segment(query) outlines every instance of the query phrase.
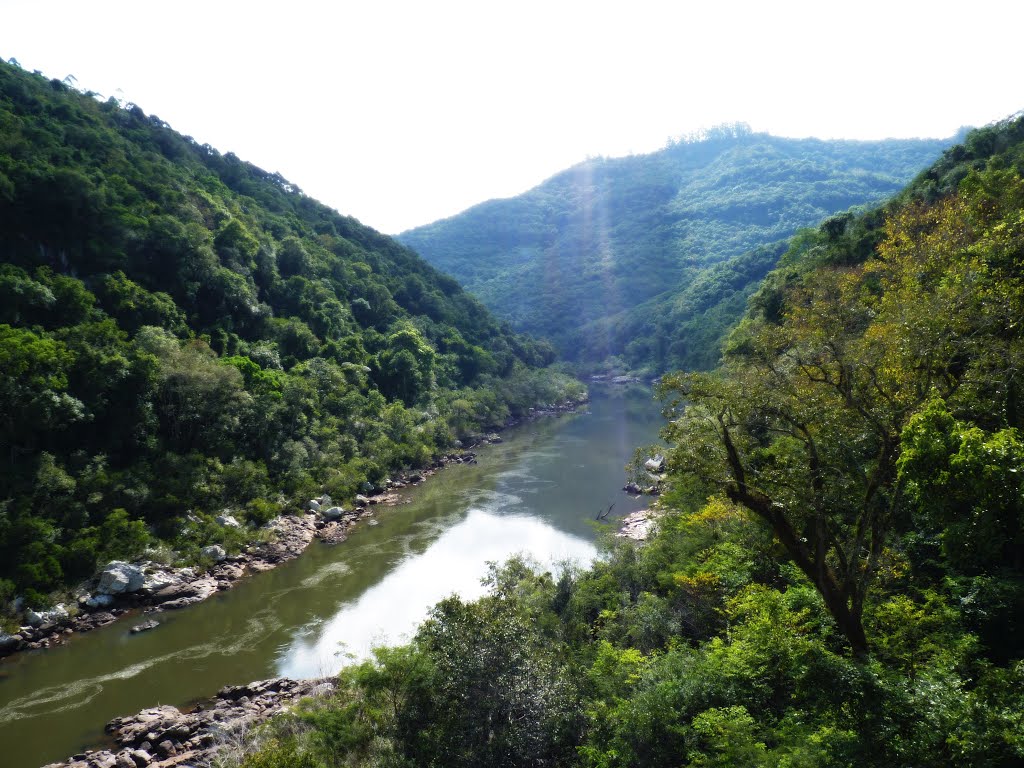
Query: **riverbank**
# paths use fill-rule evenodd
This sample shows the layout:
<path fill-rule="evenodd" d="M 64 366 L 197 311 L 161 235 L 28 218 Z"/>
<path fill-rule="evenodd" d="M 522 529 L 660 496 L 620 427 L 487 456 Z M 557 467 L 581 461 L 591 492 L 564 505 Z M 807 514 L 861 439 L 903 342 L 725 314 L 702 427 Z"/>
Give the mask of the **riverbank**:
<path fill-rule="evenodd" d="M 206 567 L 175 568 L 151 561 L 128 563 L 113 562 L 76 591 L 76 607 L 69 611 L 62 604 L 52 611 L 26 612 L 27 623 L 14 634 L 0 634 L 0 660 L 23 651 L 40 650 L 63 644 L 75 636 L 133 616 L 139 617 L 140 622 L 132 631 L 146 631 L 160 627 L 159 613 L 187 607 L 229 589 L 246 576 L 269 570 L 302 554 L 315 538 L 331 545 L 344 542 L 355 525 L 374 516 L 379 508 L 396 506 L 407 501 L 400 493 L 403 488 L 420 485 L 439 471 L 451 465 L 477 463 L 475 449 L 502 440 L 498 434 L 490 433 L 472 439 L 466 449 L 444 455 L 428 466 L 387 480 L 383 492 L 356 496 L 354 508 L 348 510 L 333 505 L 329 497 L 323 496 L 309 501 L 304 512 L 279 516 L 266 525 L 260 534 L 270 540 L 250 543 L 239 554 L 229 555 L 216 545 L 203 551 L 212 564 Z M 533 408 L 524 418 L 509 421 L 502 429 L 508 429 L 536 419 L 573 412 L 587 400 Z"/>
<path fill-rule="evenodd" d="M 659 515 L 658 511 L 651 509 L 643 509 L 628 514 L 620 520 L 619 530 L 615 535 L 616 537 L 630 540 L 639 543 L 645 542 L 653 536 Z"/>
<path fill-rule="evenodd" d="M 50 764 L 44 768 L 173 768 L 177 766 L 210 766 L 220 757 L 239 753 L 253 729 L 305 697 L 328 696 L 334 692 L 334 683 L 327 679 L 293 680 L 286 677 L 223 688 L 213 697 L 184 712 L 172 706 L 164 705 L 149 708 L 129 716 L 116 718 L 107 724 L 105 730 L 114 743 L 111 748 L 79 753 L 62 762 Z"/>
<path fill-rule="evenodd" d="M 308 697 L 329 697 L 335 693 L 332 678 L 297 679 L 284 677 L 222 688 L 217 694 L 190 708 L 181 709 L 165 705 L 146 708 L 132 715 L 115 718 L 106 724 L 105 730 L 111 743 L 103 748 L 78 753 L 61 762 L 48 764 L 45 768 L 177 768 L 181 766 L 211 766 L 221 760 L 242 757 L 247 744 L 251 747 L 254 729 Z M 622 519 L 618 536 L 636 541 L 645 541 L 652 533 L 658 514 L 656 510 L 644 509 L 629 514 Z"/>

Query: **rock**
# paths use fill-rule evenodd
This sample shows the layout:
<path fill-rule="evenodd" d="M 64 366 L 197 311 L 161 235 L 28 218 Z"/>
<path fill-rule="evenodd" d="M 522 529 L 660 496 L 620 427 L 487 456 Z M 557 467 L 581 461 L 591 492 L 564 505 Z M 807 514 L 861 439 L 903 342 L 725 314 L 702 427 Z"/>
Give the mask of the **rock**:
<path fill-rule="evenodd" d="M 175 609 L 184 607 L 204 600 L 217 591 L 217 585 L 215 579 L 207 578 L 172 586 L 160 591 L 155 595 L 155 599 L 166 609 Z"/>
<path fill-rule="evenodd" d="M 219 545 L 210 545 L 202 549 L 201 552 L 202 557 L 214 560 L 216 562 L 220 562 L 226 558 L 227 554 L 223 547 Z"/>
<path fill-rule="evenodd" d="M 631 482 L 622 488 L 625 491 L 631 494 L 638 495 L 642 493 L 642 489 L 635 483 Z"/>
<path fill-rule="evenodd" d="M 491 443 L 502 443 L 502 437 L 496 433 L 492 433 L 487 436 L 487 440 Z"/>
<path fill-rule="evenodd" d="M 215 521 L 220 525 L 226 527 L 230 527 L 237 528 L 242 526 L 234 516 L 228 514 L 217 515 Z"/>
<path fill-rule="evenodd" d="M 647 471 L 653 473 L 659 473 L 663 471 L 665 467 L 665 458 L 661 455 L 655 455 L 645 461 L 644 466 Z"/>
<path fill-rule="evenodd" d="M 154 629 L 160 625 L 156 620 L 151 620 L 132 627 L 130 631 L 132 634 L 136 634 Z"/>
<path fill-rule="evenodd" d="M 11 635 L 1 632 L 0 633 L 0 652 L 16 649 L 21 643 L 23 638 L 19 635 Z"/>
<path fill-rule="evenodd" d="M 35 611 L 29 608 L 26 612 L 26 620 L 29 625 L 33 627 L 40 627 L 46 624 L 54 624 L 69 618 L 69 613 L 63 604 L 59 604 L 51 610 L 47 611 Z"/>
<path fill-rule="evenodd" d="M 244 569 L 238 565 L 230 563 L 223 563 L 214 569 L 213 576 L 218 579 L 222 579 L 228 581 L 235 581 L 241 578 L 244 574 Z"/>
<path fill-rule="evenodd" d="M 138 591 L 145 584 L 145 575 L 141 568 L 122 561 L 111 561 L 100 574 L 99 583 L 96 591 L 100 594 L 113 595 Z"/>
<path fill-rule="evenodd" d="M 184 578 L 191 578 L 193 573 L 186 577 L 183 570 L 182 575 L 171 572 L 162 570 L 147 574 L 141 591 L 146 594 L 150 595 L 155 594 L 168 587 L 181 583 Z"/>
<path fill-rule="evenodd" d="M 320 503 L 315 499 L 311 499 L 308 503 L 307 507 L 308 511 L 316 513 L 321 511 L 321 507 Z"/>
<path fill-rule="evenodd" d="M 157 745 L 156 749 L 166 757 L 171 756 L 177 752 L 174 743 L 169 740 L 164 740 Z"/>
<path fill-rule="evenodd" d="M 656 521 L 656 513 L 651 510 L 640 510 L 624 516 L 620 522 L 620 528 L 615 536 L 639 542 L 646 541 L 652 534 Z"/>
<path fill-rule="evenodd" d="M 144 768 L 152 762 L 153 758 L 149 753 L 142 749 L 138 749 L 130 752 L 130 755 L 137 768 Z"/>
<path fill-rule="evenodd" d="M 116 755 L 116 768 L 137 768 L 136 764 L 130 753 L 126 750 L 121 752 Z"/>
<path fill-rule="evenodd" d="M 93 754 L 89 756 L 88 764 L 97 768 L 116 768 L 117 762 L 115 755 L 105 750 Z"/>
<path fill-rule="evenodd" d="M 161 733 L 172 727 L 182 719 L 183 714 L 176 708 L 168 704 L 143 710 L 134 715 L 114 719 L 107 724 L 106 730 L 111 733 L 119 744 L 137 744 L 143 749 L 147 749 L 141 744 L 149 739 L 149 733 Z"/>
<path fill-rule="evenodd" d="M 343 508 L 337 506 L 333 506 L 322 513 L 325 520 L 332 521 L 340 519 L 344 515 L 345 511 Z"/>
<path fill-rule="evenodd" d="M 358 493 L 355 497 L 355 504 L 360 507 L 364 507 L 370 504 L 370 499 L 366 496 Z"/>
<path fill-rule="evenodd" d="M 95 609 L 101 609 L 110 607 L 114 603 L 115 599 L 111 594 L 98 594 L 90 596 L 85 602 L 85 604 L 88 608 Z"/>
<path fill-rule="evenodd" d="M 343 542 L 347 539 L 347 530 L 345 524 L 338 522 L 329 522 L 317 534 L 320 539 L 325 543 L 330 544 L 337 544 Z"/>

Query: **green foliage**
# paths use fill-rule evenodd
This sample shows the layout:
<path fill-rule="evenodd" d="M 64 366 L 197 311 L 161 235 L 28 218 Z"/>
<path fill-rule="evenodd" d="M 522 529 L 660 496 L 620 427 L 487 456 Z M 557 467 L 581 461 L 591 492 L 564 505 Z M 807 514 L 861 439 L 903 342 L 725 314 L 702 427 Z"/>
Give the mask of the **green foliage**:
<path fill-rule="evenodd" d="M 551 346 L 515 335 L 454 283 L 399 244 L 314 201 L 283 179 L 181 135 L 137 107 L 122 109 L 0 62 L 0 488 L 0 578 L 44 601 L 44 593 L 89 575 L 103 558 L 135 556 L 155 541 L 174 542 L 184 556 L 194 556 L 203 542 L 235 547 L 273 516 L 294 507 L 281 501 L 328 492 L 343 502 L 402 468 L 427 465 L 462 436 L 493 428 L 540 402 L 562 402 L 579 387 L 559 373 L 535 370 L 552 361 Z M 227 507 L 247 525 L 231 533 L 211 521 Z"/>
<path fill-rule="evenodd" d="M 304 739 L 310 756 L 330 764 L 403 765 L 758 766 L 872 768 L 895 766 L 1015 767 L 1024 763 L 1024 577 L 1019 386 L 1024 238 L 1024 118 L 971 139 L 962 153 L 953 152 L 882 213 L 836 217 L 796 237 L 727 343 L 724 365 L 714 373 L 665 376 L 668 480 L 655 537 L 645 544 L 615 543 L 588 569 L 541 574 L 517 560 L 492 571 L 489 595 L 469 605 L 453 597 L 437 606 L 412 643 L 343 673 L 339 700 Z M 467 420 L 483 405 L 468 392 L 454 392 L 444 406 Z M 954 197 L 932 199 L 935 178 L 945 184 Z M 984 146 L 1000 153 L 980 160 Z"/>
<path fill-rule="evenodd" d="M 915 507 L 923 529 L 939 532 L 944 554 L 966 573 L 991 571 L 1013 564 L 1024 550 L 1024 461 L 1024 444 L 1015 428 L 1000 430 L 992 434 L 954 419 L 943 401 L 933 400 L 911 419 L 902 435 L 902 451 L 897 466 L 901 480 L 906 483 L 908 496 Z"/>
<path fill-rule="evenodd" d="M 852 206 L 873 204 L 895 193 L 949 142 L 927 140 L 864 142 L 785 139 L 752 132 L 740 125 L 674 144 L 656 153 L 616 159 L 595 158 L 565 171 L 516 198 L 486 202 L 449 219 L 405 232 L 398 238 L 463 283 L 516 329 L 550 339 L 564 357 L 590 367 L 620 357 L 627 367 L 658 373 L 677 368 L 704 369 L 717 365 L 722 338 L 745 310 L 747 298 L 778 260 L 785 237 Z"/>

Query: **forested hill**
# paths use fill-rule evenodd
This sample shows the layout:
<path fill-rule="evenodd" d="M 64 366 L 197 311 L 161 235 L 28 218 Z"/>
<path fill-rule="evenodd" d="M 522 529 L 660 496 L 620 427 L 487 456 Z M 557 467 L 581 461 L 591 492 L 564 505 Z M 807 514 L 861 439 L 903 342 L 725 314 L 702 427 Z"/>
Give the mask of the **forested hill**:
<path fill-rule="evenodd" d="M 244 768 L 335 765 L 514 766 L 778 768 L 782 766 L 1016 768 L 1024 764 L 1024 396 L 1024 116 L 971 133 L 882 209 L 834 218 L 794 239 L 728 341 L 718 370 L 664 376 L 666 476 L 655 537 L 643 546 L 619 545 L 585 571 L 570 568 L 558 575 L 516 561 L 493 571 L 489 595 L 471 604 L 453 596 L 438 604 L 406 647 L 381 650 L 373 660 L 341 672 L 337 691 L 281 717 Z"/>
<path fill-rule="evenodd" d="M 718 339 L 743 312 L 746 298 L 782 252 L 775 244 L 832 214 L 862 204 L 878 202 L 899 190 L 952 140 L 829 141 L 779 138 L 735 126 L 715 130 L 701 140 L 677 142 L 656 153 L 615 159 L 592 159 L 561 173 L 516 198 L 486 202 L 452 218 L 405 232 L 397 238 L 458 280 L 516 329 L 551 339 L 563 354 L 591 364 L 615 355 L 627 367 L 657 371 L 713 365 L 718 357 Z"/>
<path fill-rule="evenodd" d="M 99 557 L 130 556 L 161 538 L 187 553 L 218 533 L 210 515 L 228 506 L 253 526 L 282 509 L 281 500 L 326 491 L 341 501 L 404 466 L 421 465 L 465 434 L 502 423 L 512 411 L 565 395 L 566 379 L 535 370 L 552 359 L 551 347 L 517 336 L 456 284 L 407 248 L 306 196 L 286 180 L 178 134 L 157 118 L 0 62 L 0 599 L 16 587 L 40 593 L 89 573 Z"/>

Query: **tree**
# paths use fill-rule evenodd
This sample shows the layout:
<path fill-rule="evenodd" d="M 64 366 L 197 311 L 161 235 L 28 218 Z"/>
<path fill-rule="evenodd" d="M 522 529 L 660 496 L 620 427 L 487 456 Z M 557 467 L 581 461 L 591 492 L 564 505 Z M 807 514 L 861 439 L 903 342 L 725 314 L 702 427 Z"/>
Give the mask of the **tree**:
<path fill-rule="evenodd" d="M 865 600 L 904 496 L 896 469 L 904 426 L 932 396 L 951 397 L 968 376 L 979 345 L 978 276 L 987 262 L 971 248 L 980 221 L 965 201 L 953 199 L 930 208 L 907 206 L 891 217 L 875 258 L 856 267 L 824 266 L 808 270 L 784 292 L 777 318 L 752 317 L 731 337 L 724 367 L 718 373 L 669 376 L 660 385 L 663 396 L 673 395 L 672 409 L 686 409 L 665 431 L 675 447 L 669 463 L 674 472 L 698 478 L 768 523 L 791 559 L 812 582 L 857 656 L 867 654 L 868 644 L 862 622 Z"/>

